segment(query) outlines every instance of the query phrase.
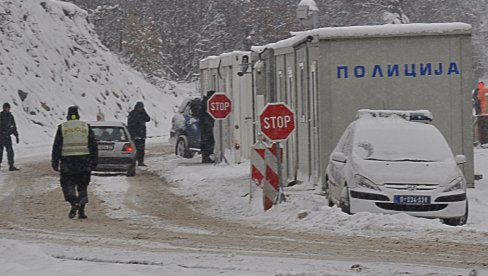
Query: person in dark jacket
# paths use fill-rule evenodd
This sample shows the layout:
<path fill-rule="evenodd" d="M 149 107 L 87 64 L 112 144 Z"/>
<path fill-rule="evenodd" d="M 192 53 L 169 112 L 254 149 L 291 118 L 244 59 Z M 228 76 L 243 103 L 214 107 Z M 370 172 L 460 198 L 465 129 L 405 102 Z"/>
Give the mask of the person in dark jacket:
<path fill-rule="evenodd" d="M 87 188 L 90 181 L 91 171 L 96 168 L 98 160 L 98 152 L 97 145 L 94 134 L 86 122 L 79 121 L 78 106 L 70 106 L 68 109 L 67 121 L 58 126 L 53 145 L 51 163 L 52 161 L 52 168 L 56 171 L 60 171 L 60 181 L 65 200 L 71 204 L 71 208 L 68 215 L 69 218 L 74 218 L 78 212 L 78 219 L 86 219 L 85 206 L 88 202 Z"/>
<path fill-rule="evenodd" d="M 215 142 L 213 133 L 213 129 L 215 120 L 207 111 L 207 105 L 208 99 L 216 92 L 212 90 L 207 92 L 207 94 L 203 97 L 202 102 L 202 106 L 200 110 L 200 116 L 199 116 L 201 128 L 201 147 L 202 163 L 212 163 L 214 162 L 210 157 L 211 154 L 213 154 Z"/>
<path fill-rule="evenodd" d="M 3 103 L 3 109 L 0 113 L 0 164 L 2 163 L 3 153 L 3 149 L 6 149 L 9 167 L 9 171 L 15 171 L 20 170 L 14 166 L 14 153 L 12 145 L 11 135 L 14 135 L 16 138 L 16 143 L 19 144 L 19 135 L 17 130 L 15 121 L 13 116 L 10 112 L 11 107 L 9 103 Z"/>
<path fill-rule="evenodd" d="M 137 155 L 138 166 L 146 166 L 144 163 L 145 148 L 146 130 L 146 123 L 150 121 L 150 118 L 146 111 L 145 111 L 143 102 L 139 101 L 135 104 L 134 109 L 129 112 L 127 124 L 130 134 L 135 143 Z"/>

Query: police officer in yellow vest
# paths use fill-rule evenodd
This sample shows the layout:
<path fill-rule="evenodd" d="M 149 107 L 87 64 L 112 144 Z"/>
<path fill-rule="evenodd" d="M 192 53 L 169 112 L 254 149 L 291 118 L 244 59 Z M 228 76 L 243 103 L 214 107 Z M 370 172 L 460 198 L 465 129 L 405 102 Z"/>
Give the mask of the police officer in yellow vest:
<path fill-rule="evenodd" d="M 78 211 L 78 218 L 83 219 L 87 218 L 85 211 L 85 206 L 88 202 L 87 188 L 90 181 L 91 171 L 94 170 L 97 164 L 98 153 L 97 146 L 93 133 L 86 122 L 79 121 L 78 106 L 69 106 L 68 111 L 67 121 L 58 126 L 52 150 L 52 168 L 56 171 L 60 171 L 60 181 L 65 200 L 71 204 L 71 208 L 69 212 L 69 218 L 74 218 Z"/>

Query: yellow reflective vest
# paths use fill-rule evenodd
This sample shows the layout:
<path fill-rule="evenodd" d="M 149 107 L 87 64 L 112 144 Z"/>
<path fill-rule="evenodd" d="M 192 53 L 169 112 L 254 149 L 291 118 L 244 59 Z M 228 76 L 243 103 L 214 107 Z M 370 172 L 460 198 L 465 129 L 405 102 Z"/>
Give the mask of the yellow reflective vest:
<path fill-rule="evenodd" d="M 88 146 L 89 127 L 87 123 L 82 121 L 76 120 L 71 120 L 61 124 L 61 126 L 63 141 L 61 156 L 73 156 L 88 155 L 90 154 Z"/>

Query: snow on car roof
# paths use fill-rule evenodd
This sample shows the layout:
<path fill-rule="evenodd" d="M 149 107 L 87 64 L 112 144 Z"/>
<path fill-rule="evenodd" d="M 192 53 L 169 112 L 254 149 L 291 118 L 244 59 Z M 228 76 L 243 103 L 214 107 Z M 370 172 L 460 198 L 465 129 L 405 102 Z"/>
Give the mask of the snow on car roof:
<path fill-rule="evenodd" d="M 428 110 L 381 110 L 365 109 L 361 109 L 357 111 L 356 116 L 357 118 L 366 116 L 369 117 L 389 117 L 393 115 L 399 116 L 407 120 L 414 121 L 418 121 L 427 122 L 432 121 L 433 118 L 432 113 Z"/>
<path fill-rule="evenodd" d="M 432 139 L 436 140 L 442 135 L 438 129 L 433 125 L 427 123 L 408 120 L 398 115 L 391 115 L 393 116 L 385 117 L 361 116 L 354 122 L 356 135 L 359 137 L 365 135 L 369 136 L 373 135 L 377 141 L 381 142 L 382 139 L 389 139 L 393 134 L 391 133 L 399 134 L 399 133 L 403 134 L 405 139 L 412 139 L 411 135 L 421 136 L 428 140 L 424 141 L 428 143 L 432 142 Z"/>
<path fill-rule="evenodd" d="M 124 126 L 125 124 L 124 122 L 114 121 L 88 121 L 87 123 L 91 126 Z"/>
<path fill-rule="evenodd" d="M 385 117 L 361 116 L 356 121 L 356 129 L 373 129 L 377 130 L 386 129 L 388 130 L 400 128 L 403 129 L 436 129 L 434 126 L 426 123 L 410 121 L 400 116 L 396 115 L 391 115 L 393 116 Z"/>

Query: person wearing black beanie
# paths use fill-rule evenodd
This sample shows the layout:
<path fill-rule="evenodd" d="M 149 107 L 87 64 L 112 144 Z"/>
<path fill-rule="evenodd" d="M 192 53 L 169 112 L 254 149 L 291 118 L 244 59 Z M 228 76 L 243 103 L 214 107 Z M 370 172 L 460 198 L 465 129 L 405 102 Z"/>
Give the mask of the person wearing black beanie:
<path fill-rule="evenodd" d="M 78 219 L 86 219 L 85 206 L 88 202 L 88 197 L 87 188 L 89 184 L 92 170 L 96 168 L 98 161 L 98 149 L 94 134 L 87 123 L 79 120 L 78 106 L 70 106 L 67 111 L 67 121 L 58 126 L 53 145 L 51 158 L 52 168 L 56 171 L 60 171 L 60 182 L 65 200 L 71 204 L 71 208 L 68 214 L 68 218 L 74 218 L 78 212 Z"/>
<path fill-rule="evenodd" d="M 144 163 L 145 151 L 146 129 L 146 123 L 150 121 L 150 118 L 145 109 L 142 101 L 138 101 L 135 105 L 133 110 L 129 112 L 127 123 L 128 129 L 136 147 L 138 166 L 146 166 Z"/>
<path fill-rule="evenodd" d="M 16 143 L 19 144 L 19 135 L 16 126 L 15 120 L 13 115 L 11 114 L 10 109 L 11 108 L 10 104 L 6 102 L 2 105 L 3 109 L 0 113 L 0 164 L 2 163 L 3 153 L 3 149 L 6 149 L 9 167 L 9 171 L 15 171 L 20 170 L 14 166 L 14 153 L 12 144 L 11 135 L 14 135 L 16 138 Z"/>

